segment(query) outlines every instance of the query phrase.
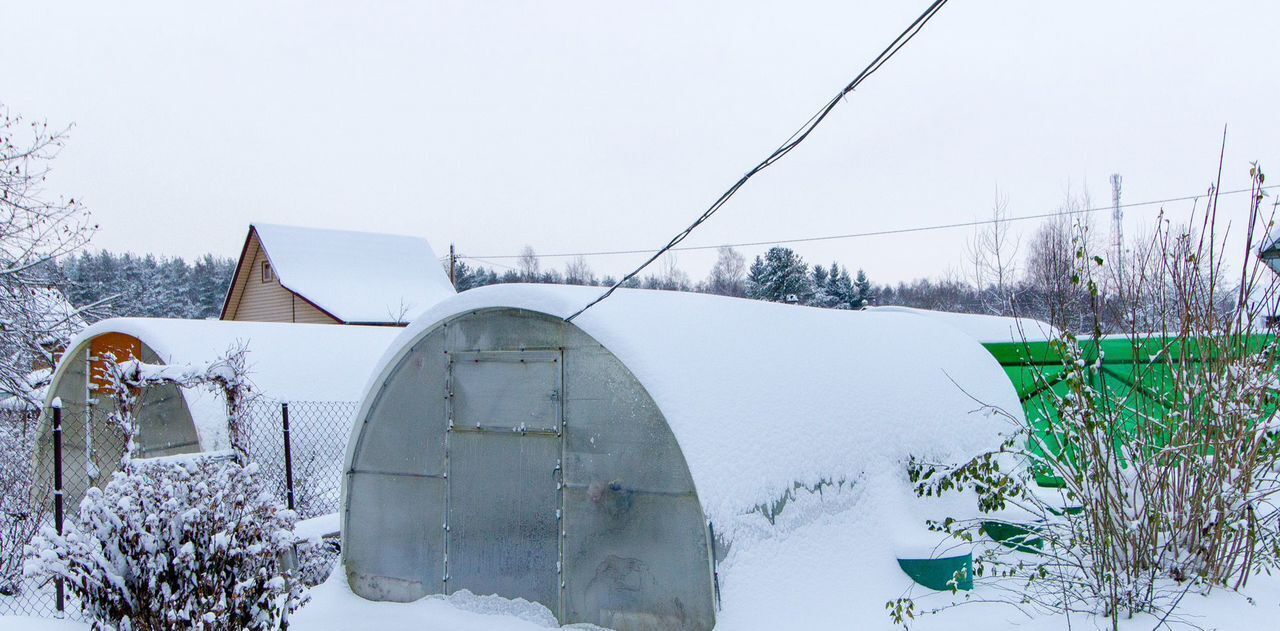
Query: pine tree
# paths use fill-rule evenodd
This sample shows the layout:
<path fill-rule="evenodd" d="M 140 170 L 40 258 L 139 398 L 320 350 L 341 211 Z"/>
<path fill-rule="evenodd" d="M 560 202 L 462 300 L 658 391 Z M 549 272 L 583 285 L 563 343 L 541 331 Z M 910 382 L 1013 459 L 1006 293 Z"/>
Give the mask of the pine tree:
<path fill-rule="evenodd" d="M 472 266 L 463 261 L 456 261 L 454 273 L 455 281 L 455 289 L 460 292 L 477 287 L 498 283 L 499 279 L 496 273 L 484 267 Z"/>
<path fill-rule="evenodd" d="M 874 298 L 871 283 L 863 270 L 859 269 L 854 284 L 858 301 L 852 308 L 863 309 L 872 304 Z"/>
<path fill-rule="evenodd" d="M 841 268 L 837 263 L 833 263 L 828 273 L 827 292 L 830 298 L 829 308 L 844 309 L 855 309 L 857 302 L 854 287 L 847 268 Z"/>
<path fill-rule="evenodd" d="M 812 298 L 814 290 L 808 267 L 801 257 L 789 248 L 773 247 L 762 257 L 757 256 L 748 273 L 747 286 L 747 296 L 751 298 L 776 302 L 787 302 L 791 299 L 801 303 L 808 303 Z"/>
<path fill-rule="evenodd" d="M 807 303 L 811 306 L 827 308 L 833 307 L 835 303 L 833 296 L 829 293 L 829 284 L 830 274 L 827 268 L 820 265 L 814 265 L 812 271 L 812 280 L 813 294 L 811 298 Z"/>

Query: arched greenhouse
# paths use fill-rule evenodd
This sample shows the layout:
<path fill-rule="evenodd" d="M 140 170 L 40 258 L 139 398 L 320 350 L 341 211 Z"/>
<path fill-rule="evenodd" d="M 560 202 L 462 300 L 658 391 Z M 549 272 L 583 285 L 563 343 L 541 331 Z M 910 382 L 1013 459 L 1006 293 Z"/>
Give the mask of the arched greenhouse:
<path fill-rule="evenodd" d="M 826 310 L 688 293 L 622 290 L 570 322 L 563 319 L 598 295 L 599 288 L 501 284 L 464 292 L 429 309 L 401 334 L 371 376 L 348 446 L 344 487 L 343 560 L 352 591 L 373 600 L 404 601 L 465 590 L 535 601 L 548 607 L 563 623 L 590 622 L 622 631 L 645 629 L 709 629 L 733 607 L 748 607 L 746 562 L 722 563 L 776 524 L 812 516 L 787 512 L 808 493 L 836 497 L 853 489 L 869 498 L 879 482 L 903 489 L 908 457 L 953 461 L 999 444 L 1000 423 L 981 411 L 985 404 L 1020 414 L 1017 395 L 998 363 L 976 340 L 942 323 L 912 314 Z M 896 524 L 885 540 L 911 539 Z M 847 502 L 830 519 L 852 519 Z M 719 610 L 720 589 L 726 590 L 725 610 Z M 764 589 L 776 595 L 797 586 Z M 836 568 L 851 575 L 866 568 Z M 802 567 L 800 575 L 826 570 Z"/>
<path fill-rule="evenodd" d="M 63 475 L 68 506 L 76 507 L 88 487 L 108 481 L 123 452 L 123 438 L 106 420 L 112 409 L 105 370 L 109 355 L 119 361 L 134 359 L 150 364 L 177 366 L 199 366 L 224 358 L 230 350 L 244 346 L 249 379 L 256 394 L 272 400 L 356 400 L 367 373 L 400 330 L 383 327 L 344 326 L 143 318 L 112 318 L 91 325 L 70 342 L 54 372 L 38 427 L 35 467 L 39 488 L 50 488 L 53 469 L 52 403 L 61 403 L 64 450 Z M 205 388 L 185 388 L 166 384 L 148 387 L 141 395 L 136 412 L 139 431 L 136 456 L 142 458 L 229 449 L 225 398 Z"/>

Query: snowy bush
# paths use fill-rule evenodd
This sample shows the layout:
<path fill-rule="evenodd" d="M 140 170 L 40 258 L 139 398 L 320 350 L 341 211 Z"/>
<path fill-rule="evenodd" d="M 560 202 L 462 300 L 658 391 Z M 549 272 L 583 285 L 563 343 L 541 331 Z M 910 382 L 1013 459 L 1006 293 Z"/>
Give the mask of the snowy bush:
<path fill-rule="evenodd" d="M 17 593 L 21 582 L 24 546 L 38 530 L 43 512 L 41 503 L 34 497 L 32 462 L 34 443 L 34 416 L 18 411 L 0 411 L 0 488 L 3 492 L 0 496 L 0 596 Z"/>
<path fill-rule="evenodd" d="M 1058 361 L 1030 367 L 1044 408 L 1036 411 L 1045 424 L 1036 431 L 1005 413 L 1021 429 L 1021 437 L 959 466 L 915 461 L 910 470 L 920 496 L 932 496 L 961 489 L 976 492 L 983 517 L 947 518 L 928 525 L 964 542 L 975 542 L 974 574 L 987 580 L 986 597 L 1040 612 L 1090 612 L 1117 620 L 1140 612 L 1176 620 L 1178 605 L 1188 592 L 1242 588 L 1253 574 L 1280 569 L 1280 425 L 1276 422 L 1280 391 L 1280 346 L 1262 324 L 1276 306 L 1276 283 L 1253 256 L 1253 229 L 1249 229 L 1243 268 L 1227 270 L 1215 232 L 1216 200 L 1213 196 L 1198 231 L 1164 224 L 1128 266 L 1126 276 L 1103 280 L 1104 260 L 1078 246 L 1070 281 L 1083 289 L 1093 330 L 1073 333 L 1069 322 L 1053 322 L 1065 331 L 1048 345 Z M 1122 338 L 1103 339 L 1101 321 L 1107 308 L 1122 312 L 1130 328 Z M 1274 222 L 1260 219 L 1263 175 L 1255 168 L 1250 227 L 1272 227 Z M 887 603 L 892 616 L 900 622 L 922 610 L 909 597 Z M 1104 341 L 1124 343 L 1129 353 L 1104 365 Z"/>
<path fill-rule="evenodd" d="M 296 546 L 297 559 L 296 577 L 306 587 L 313 587 L 322 583 L 328 579 L 338 562 L 340 555 L 340 542 L 335 538 L 322 538 L 317 540 L 301 542 Z"/>
<path fill-rule="evenodd" d="M 274 629 L 287 627 L 287 614 L 303 602 L 303 587 L 283 568 L 282 561 L 293 545 L 294 516 L 263 491 L 255 477 L 257 466 L 206 458 L 136 462 L 116 474 L 104 489 L 89 489 L 78 516 L 62 536 L 48 527 L 33 541 L 25 573 L 34 578 L 64 578 L 68 588 L 95 622 L 95 628 L 143 629 Z"/>

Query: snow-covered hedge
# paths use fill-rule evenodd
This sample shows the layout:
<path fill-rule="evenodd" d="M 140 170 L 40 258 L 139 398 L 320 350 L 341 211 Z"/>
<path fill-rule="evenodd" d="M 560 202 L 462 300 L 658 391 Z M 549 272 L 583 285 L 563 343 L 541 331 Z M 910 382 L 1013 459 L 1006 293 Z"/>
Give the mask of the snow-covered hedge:
<path fill-rule="evenodd" d="M 294 514 L 280 506 L 255 480 L 256 465 L 242 466 L 233 461 L 196 457 L 134 462 L 116 474 L 104 489 L 91 489 L 81 504 L 78 517 L 62 535 L 47 527 L 32 543 L 25 572 L 33 578 L 62 578 L 98 628 L 137 629 L 275 629 L 287 627 L 287 614 L 304 601 L 304 587 L 292 578 L 281 562 L 294 543 Z"/>

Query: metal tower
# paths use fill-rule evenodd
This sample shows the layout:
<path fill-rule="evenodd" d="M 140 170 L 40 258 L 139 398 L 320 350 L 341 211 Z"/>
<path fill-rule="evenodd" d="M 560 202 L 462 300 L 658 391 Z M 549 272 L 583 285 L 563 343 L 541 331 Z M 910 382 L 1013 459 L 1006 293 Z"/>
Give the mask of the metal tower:
<path fill-rule="evenodd" d="M 1121 203 L 1122 176 L 1118 174 L 1112 174 L 1110 179 L 1112 188 L 1113 205 L 1112 224 L 1112 240 L 1113 250 L 1112 255 L 1116 263 L 1116 268 L 1119 274 L 1123 276 L 1123 233 L 1122 229 L 1123 219 L 1123 214 Z"/>

